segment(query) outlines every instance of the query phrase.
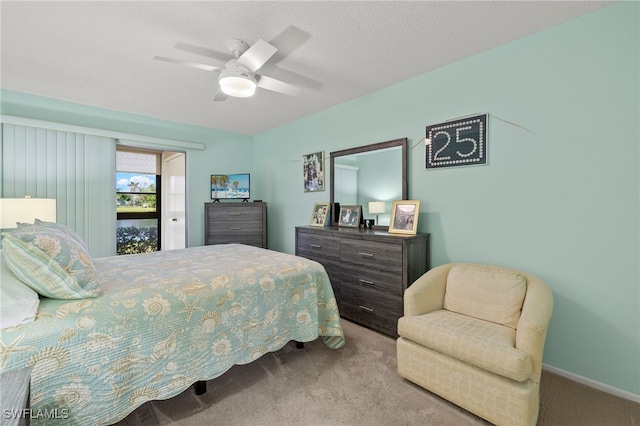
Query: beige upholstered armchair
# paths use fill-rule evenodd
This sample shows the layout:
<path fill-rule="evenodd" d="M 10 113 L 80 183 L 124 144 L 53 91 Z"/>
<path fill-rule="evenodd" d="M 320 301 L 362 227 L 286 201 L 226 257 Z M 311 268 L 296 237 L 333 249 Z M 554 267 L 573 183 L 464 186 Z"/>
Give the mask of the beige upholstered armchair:
<path fill-rule="evenodd" d="M 412 284 L 404 293 L 404 315 L 398 322 L 397 359 L 399 375 L 473 413 L 497 425 L 536 425 L 539 408 L 539 385 L 544 344 L 553 308 L 552 293 L 542 281 L 531 274 L 494 266 L 458 263 L 442 265 L 430 270 Z"/>

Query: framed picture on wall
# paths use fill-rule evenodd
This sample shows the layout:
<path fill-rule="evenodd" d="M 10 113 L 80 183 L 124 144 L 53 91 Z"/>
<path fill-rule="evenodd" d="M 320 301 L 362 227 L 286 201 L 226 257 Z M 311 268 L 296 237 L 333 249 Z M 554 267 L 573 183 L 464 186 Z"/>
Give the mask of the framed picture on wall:
<path fill-rule="evenodd" d="M 420 200 L 402 200 L 398 201 L 393 201 L 390 223 L 388 233 L 409 234 L 415 235 L 417 231 L 418 220 L 419 216 Z"/>
<path fill-rule="evenodd" d="M 431 142 L 426 145 L 425 153 L 426 157 L 426 169 L 430 170 L 442 168 L 487 164 L 487 123 L 488 113 L 475 116 L 468 117 L 428 126 L 426 128 L 426 139 Z"/>
<path fill-rule="evenodd" d="M 338 226 L 345 227 L 359 227 L 360 221 L 362 214 L 362 209 L 360 205 L 340 205 L 340 212 L 338 222 Z"/>
<path fill-rule="evenodd" d="M 330 216 L 330 208 L 328 202 L 315 202 L 310 222 L 310 226 L 324 227 L 327 223 Z"/>
<path fill-rule="evenodd" d="M 324 191 L 325 187 L 324 182 L 324 151 L 320 151 L 311 154 L 303 155 L 303 174 L 304 190 L 305 192 L 320 191 Z"/>

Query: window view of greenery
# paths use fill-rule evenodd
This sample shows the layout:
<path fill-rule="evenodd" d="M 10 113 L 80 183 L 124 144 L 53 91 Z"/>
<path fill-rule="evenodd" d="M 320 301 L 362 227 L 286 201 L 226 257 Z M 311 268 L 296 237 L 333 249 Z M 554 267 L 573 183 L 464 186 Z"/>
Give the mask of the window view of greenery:
<path fill-rule="evenodd" d="M 143 219 L 141 220 L 122 220 L 118 221 L 117 232 L 117 255 L 142 253 L 158 251 L 158 233 L 157 220 L 153 219 Z"/>
<path fill-rule="evenodd" d="M 117 254 L 130 254 L 157 251 L 159 246 L 157 210 L 156 175 L 148 174 L 116 172 L 116 208 L 118 217 L 117 234 Z"/>
<path fill-rule="evenodd" d="M 156 212 L 156 175 L 142 174 L 116 172 L 117 208 L 117 212 Z"/>

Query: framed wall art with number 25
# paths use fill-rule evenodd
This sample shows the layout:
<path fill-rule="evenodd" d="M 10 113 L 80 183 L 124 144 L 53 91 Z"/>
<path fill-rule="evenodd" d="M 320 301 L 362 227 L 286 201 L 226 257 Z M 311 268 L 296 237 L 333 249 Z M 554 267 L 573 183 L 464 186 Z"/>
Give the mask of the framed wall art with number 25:
<path fill-rule="evenodd" d="M 483 114 L 433 125 L 426 127 L 426 169 L 432 169 L 473 165 L 487 165 L 487 120 L 488 114 Z"/>

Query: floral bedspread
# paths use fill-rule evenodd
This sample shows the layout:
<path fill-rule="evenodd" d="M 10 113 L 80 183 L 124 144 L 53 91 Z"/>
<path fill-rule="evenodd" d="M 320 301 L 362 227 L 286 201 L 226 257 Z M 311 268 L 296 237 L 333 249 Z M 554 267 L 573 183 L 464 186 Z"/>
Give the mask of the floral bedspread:
<path fill-rule="evenodd" d="M 291 340 L 307 342 L 322 336 L 327 346 L 334 349 L 344 346 L 344 336 L 334 295 L 326 272 L 319 264 L 296 256 L 243 245 L 228 244 L 142 254 L 94 259 L 103 294 L 99 297 L 79 300 L 42 299 L 36 320 L 28 324 L 2 330 L 0 337 L 0 372 L 31 366 L 31 424 L 43 423 L 52 418 L 64 419 L 64 424 L 110 424 L 118 421 L 148 400 L 169 398 L 180 393 L 196 381 L 217 378 L 234 365 L 249 363 L 264 354 L 279 349 Z"/>

